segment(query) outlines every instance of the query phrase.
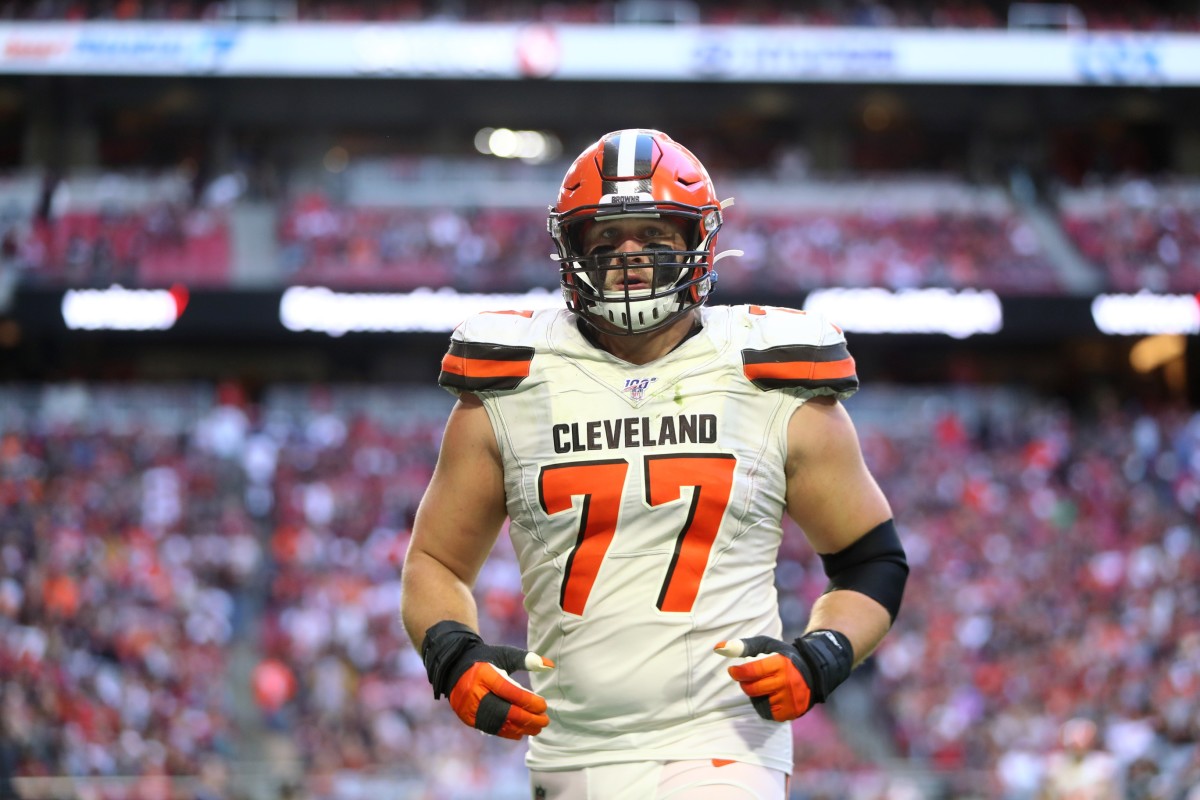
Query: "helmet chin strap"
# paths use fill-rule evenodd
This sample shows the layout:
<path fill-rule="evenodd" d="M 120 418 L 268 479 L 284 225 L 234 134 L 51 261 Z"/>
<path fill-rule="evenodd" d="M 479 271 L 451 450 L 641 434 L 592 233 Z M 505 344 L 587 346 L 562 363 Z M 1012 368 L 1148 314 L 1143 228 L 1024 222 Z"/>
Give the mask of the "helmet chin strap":
<path fill-rule="evenodd" d="M 674 295 L 664 298 L 651 298 L 604 301 L 593 302 L 586 313 L 610 323 L 622 334 L 636 334 L 666 325 L 673 318 L 678 315 L 680 309 L 670 309 L 669 305 L 678 305 L 680 297 Z"/>

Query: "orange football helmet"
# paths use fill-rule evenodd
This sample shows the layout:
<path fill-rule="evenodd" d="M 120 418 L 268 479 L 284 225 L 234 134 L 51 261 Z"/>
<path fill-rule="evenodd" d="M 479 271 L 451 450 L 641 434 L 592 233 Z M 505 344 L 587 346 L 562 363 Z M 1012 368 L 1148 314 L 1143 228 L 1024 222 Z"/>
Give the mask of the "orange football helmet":
<path fill-rule="evenodd" d="M 569 308 L 607 333 L 634 334 L 660 327 L 707 300 L 718 278 L 714 270 L 716 236 L 722 224 L 722 207 L 706 169 L 690 151 L 659 130 L 629 129 L 607 133 L 580 154 L 566 173 L 555 204 L 549 208 L 548 230 L 556 245 L 563 294 Z M 674 221 L 682 230 L 687 247 L 683 251 L 662 247 L 618 254 L 589 255 L 583 251 L 582 240 L 589 223 L 623 217 L 659 218 Z M 628 271 L 637 268 L 650 268 L 652 276 L 649 287 L 628 288 Z M 623 288 L 605 290 L 607 272 L 624 271 Z"/>

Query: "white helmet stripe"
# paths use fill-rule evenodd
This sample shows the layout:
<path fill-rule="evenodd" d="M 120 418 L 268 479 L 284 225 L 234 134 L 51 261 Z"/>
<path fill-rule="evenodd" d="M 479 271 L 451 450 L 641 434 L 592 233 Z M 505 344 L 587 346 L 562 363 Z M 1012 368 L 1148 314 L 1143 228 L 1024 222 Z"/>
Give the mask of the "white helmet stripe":
<path fill-rule="evenodd" d="M 620 135 L 618 145 L 617 176 L 631 176 L 635 175 L 638 139 L 641 134 L 640 130 L 623 130 Z"/>
<path fill-rule="evenodd" d="M 600 169 L 602 180 L 602 192 L 605 198 L 615 195 L 625 197 L 649 193 L 654 162 L 654 141 L 647 130 L 632 129 L 621 131 L 608 137 L 604 142 Z M 602 203 L 612 201 L 603 198 Z"/>

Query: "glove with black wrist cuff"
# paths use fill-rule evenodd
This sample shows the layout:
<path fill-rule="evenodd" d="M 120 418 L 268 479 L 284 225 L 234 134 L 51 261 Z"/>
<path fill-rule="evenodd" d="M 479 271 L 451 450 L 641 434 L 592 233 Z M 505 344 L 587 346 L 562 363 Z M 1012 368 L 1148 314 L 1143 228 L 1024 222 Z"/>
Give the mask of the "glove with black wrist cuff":
<path fill-rule="evenodd" d="M 544 698 L 526 689 L 508 676 L 515 670 L 545 671 L 554 668 L 553 662 L 534 653 L 516 647 L 487 645 L 477 633 L 464 624 L 446 619 L 429 628 L 425 635 L 422 656 L 436 699 L 446 696 L 458 717 L 466 724 L 486 733 L 512 739 L 538 734 L 549 722 Z"/>
<path fill-rule="evenodd" d="M 758 636 L 721 642 L 714 649 L 718 654 L 732 658 L 747 658 L 767 654 L 768 657 L 729 667 L 728 671 L 750 698 L 758 714 L 765 719 L 783 722 L 793 720 L 807 713 L 813 705 L 824 702 L 837 686 L 849 678 L 854 662 L 853 648 L 848 638 L 840 632 L 831 630 L 814 630 L 789 643 L 766 636 Z"/>

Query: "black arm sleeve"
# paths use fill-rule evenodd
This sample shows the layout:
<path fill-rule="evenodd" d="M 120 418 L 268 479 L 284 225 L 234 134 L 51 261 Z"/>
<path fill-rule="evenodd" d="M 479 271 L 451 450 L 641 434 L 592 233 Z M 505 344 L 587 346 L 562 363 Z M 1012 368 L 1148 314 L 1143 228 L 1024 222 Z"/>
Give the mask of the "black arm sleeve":
<path fill-rule="evenodd" d="M 824 569 L 830 581 L 825 593 L 837 590 L 853 590 L 871 597 L 887 609 L 893 622 L 898 614 L 909 570 L 905 554 L 893 521 L 889 519 L 873 528 L 848 547 L 836 553 L 821 555 Z"/>

